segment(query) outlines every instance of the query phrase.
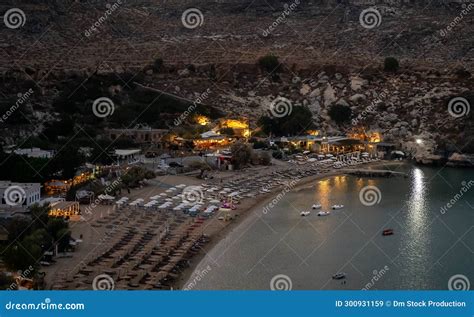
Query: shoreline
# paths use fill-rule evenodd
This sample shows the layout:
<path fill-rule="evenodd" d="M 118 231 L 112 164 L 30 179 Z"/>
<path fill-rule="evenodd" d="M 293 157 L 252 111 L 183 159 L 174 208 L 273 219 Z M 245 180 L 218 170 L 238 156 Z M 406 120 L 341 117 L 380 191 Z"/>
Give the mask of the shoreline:
<path fill-rule="evenodd" d="M 279 187 L 274 189 L 270 192 L 264 195 L 245 200 L 242 204 L 246 206 L 239 211 L 239 217 L 219 230 L 210 234 L 210 242 L 204 246 L 202 250 L 191 259 L 188 267 L 181 271 L 177 280 L 176 280 L 171 284 L 172 290 L 182 290 L 187 284 L 188 280 L 192 277 L 193 273 L 206 256 L 208 252 L 212 250 L 215 246 L 223 240 L 227 234 L 246 220 L 252 213 L 268 204 L 275 196 L 275 194 L 283 191 L 286 187 Z M 319 180 L 345 174 L 342 170 L 334 170 L 329 172 L 305 177 L 299 180 L 297 184 L 288 191 L 297 191 L 305 187 L 310 183 Z M 370 162 L 365 164 L 361 164 L 360 166 L 373 167 L 380 166 L 399 165 L 406 164 L 406 161 L 397 162 L 391 161 L 380 161 L 376 162 Z"/>

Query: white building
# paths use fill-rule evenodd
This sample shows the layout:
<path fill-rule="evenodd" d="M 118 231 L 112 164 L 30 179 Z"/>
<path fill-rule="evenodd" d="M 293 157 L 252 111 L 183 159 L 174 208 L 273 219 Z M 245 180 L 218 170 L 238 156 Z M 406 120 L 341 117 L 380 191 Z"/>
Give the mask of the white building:
<path fill-rule="evenodd" d="M 0 195 L 1 199 L 0 203 L 0 207 L 19 207 L 21 206 L 28 207 L 32 205 L 41 201 L 41 185 L 38 183 L 19 183 L 8 181 L 0 181 Z"/>
<path fill-rule="evenodd" d="M 115 152 L 115 156 L 117 160 L 117 164 L 119 165 L 124 164 L 134 164 L 139 162 L 140 160 L 140 156 L 141 150 L 139 149 L 116 149 Z"/>
<path fill-rule="evenodd" d="M 12 152 L 18 155 L 24 155 L 33 158 L 51 158 L 55 155 L 53 151 L 43 150 L 39 148 L 26 148 L 24 149 L 17 149 L 6 153 L 10 153 Z"/>

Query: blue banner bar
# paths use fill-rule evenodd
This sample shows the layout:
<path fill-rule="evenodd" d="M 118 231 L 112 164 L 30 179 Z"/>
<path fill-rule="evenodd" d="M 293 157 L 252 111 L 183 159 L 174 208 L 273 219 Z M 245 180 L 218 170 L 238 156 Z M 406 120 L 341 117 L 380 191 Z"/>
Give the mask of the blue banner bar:
<path fill-rule="evenodd" d="M 367 317 L 410 316 L 443 316 L 470 317 L 474 316 L 474 292 L 470 291 L 301 291 L 182 291 L 29 291 L 1 291 L 0 296 L 0 316 L 88 316 L 186 316 L 198 317 L 227 316 L 359 316 Z"/>

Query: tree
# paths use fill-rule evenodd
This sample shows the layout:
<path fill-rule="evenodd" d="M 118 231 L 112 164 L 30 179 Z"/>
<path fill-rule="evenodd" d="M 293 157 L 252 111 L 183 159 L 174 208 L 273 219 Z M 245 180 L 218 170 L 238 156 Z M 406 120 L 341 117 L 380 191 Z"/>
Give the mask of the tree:
<path fill-rule="evenodd" d="M 260 163 L 263 165 L 270 165 L 271 163 L 271 155 L 267 152 L 262 152 L 260 156 Z"/>
<path fill-rule="evenodd" d="M 283 136 L 296 135 L 300 134 L 304 131 L 314 128 L 314 125 L 311 111 L 305 106 L 294 106 L 289 114 L 283 117 L 263 116 L 258 120 L 258 123 L 264 133 L 268 134 L 272 134 L 278 136 Z"/>
<path fill-rule="evenodd" d="M 235 134 L 234 130 L 233 129 L 233 128 L 228 127 L 224 127 L 219 130 L 220 133 L 227 136 L 234 136 Z"/>
<path fill-rule="evenodd" d="M 204 173 L 207 171 L 211 170 L 210 166 L 204 162 L 197 161 L 193 161 L 189 166 L 194 169 L 199 169 L 200 171 L 200 173 L 199 178 L 203 178 Z"/>
<path fill-rule="evenodd" d="M 384 71 L 389 72 L 394 72 L 398 71 L 399 67 L 399 63 L 397 59 L 393 57 L 386 57 L 384 63 Z"/>
<path fill-rule="evenodd" d="M 238 143 L 234 143 L 231 147 L 232 160 L 236 167 L 237 168 L 241 168 L 250 162 L 252 155 L 252 150 L 250 146 L 246 144 L 241 142 L 236 142 Z"/>
<path fill-rule="evenodd" d="M 279 61 L 277 56 L 269 54 L 262 57 L 258 60 L 258 63 L 261 68 L 269 73 L 275 72 L 279 72 L 281 69 L 281 65 Z"/>
<path fill-rule="evenodd" d="M 162 69 L 163 65 L 163 59 L 161 58 L 156 58 L 154 62 L 152 67 L 154 72 L 158 72 Z"/>
<path fill-rule="evenodd" d="M 338 125 L 350 121 L 352 113 L 352 111 L 349 106 L 341 105 L 334 105 L 329 109 L 328 113 L 332 120 L 336 122 Z"/>

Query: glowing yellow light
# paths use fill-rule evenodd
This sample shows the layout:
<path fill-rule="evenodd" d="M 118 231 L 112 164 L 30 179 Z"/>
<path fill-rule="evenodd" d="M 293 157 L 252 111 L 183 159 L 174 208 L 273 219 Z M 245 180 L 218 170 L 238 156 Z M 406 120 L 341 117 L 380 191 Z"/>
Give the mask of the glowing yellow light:
<path fill-rule="evenodd" d="M 205 126 L 203 125 L 208 125 L 210 123 L 210 119 L 208 117 L 201 115 L 197 115 L 196 118 L 196 122 L 199 124 Z"/>

